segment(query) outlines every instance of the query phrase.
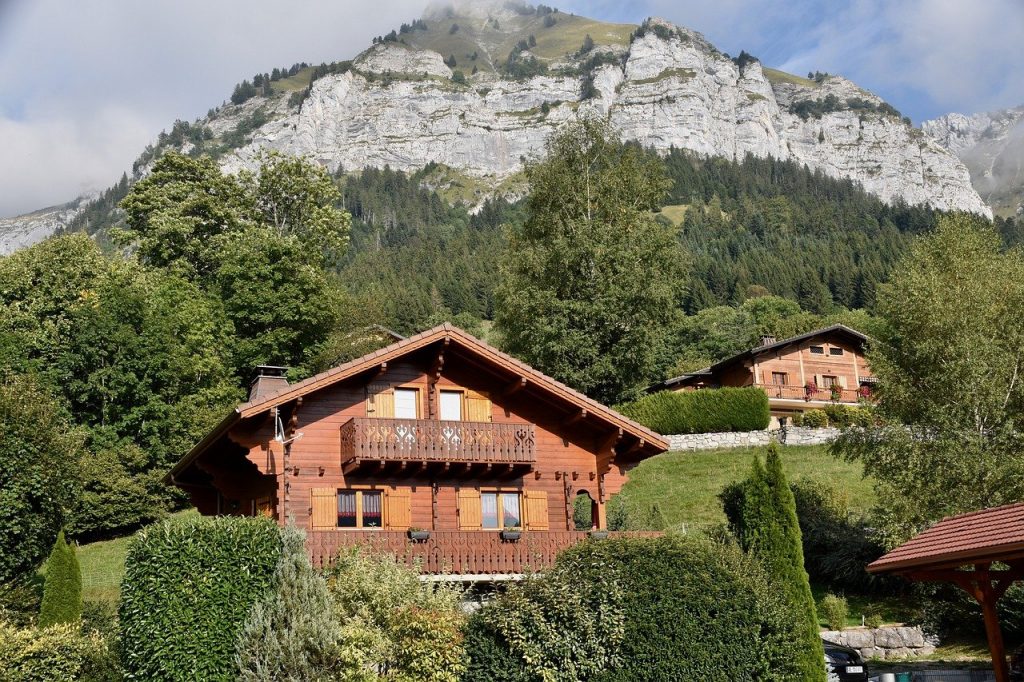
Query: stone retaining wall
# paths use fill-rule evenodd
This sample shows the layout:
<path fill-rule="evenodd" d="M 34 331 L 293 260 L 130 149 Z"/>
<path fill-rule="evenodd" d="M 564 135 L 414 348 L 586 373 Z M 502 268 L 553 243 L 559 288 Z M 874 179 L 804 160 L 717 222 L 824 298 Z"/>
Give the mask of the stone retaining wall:
<path fill-rule="evenodd" d="M 893 626 L 874 629 L 862 628 L 853 628 L 840 631 L 829 631 L 821 632 L 821 639 L 859 650 L 864 659 L 902 659 L 928 655 L 934 652 L 939 640 L 931 636 L 926 636 L 920 627 L 897 627 Z"/>
<path fill-rule="evenodd" d="M 841 431 L 834 428 L 820 428 L 788 427 L 783 429 L 742 432 L 727 432 L 696 434 L 679 434 L 666 436 L 672 450 L 690 451 L 727 448 L 763 446 L 768 445 L 773 439 L 784 445 L 810 445 L 828 443 L 835 439 Z"/>

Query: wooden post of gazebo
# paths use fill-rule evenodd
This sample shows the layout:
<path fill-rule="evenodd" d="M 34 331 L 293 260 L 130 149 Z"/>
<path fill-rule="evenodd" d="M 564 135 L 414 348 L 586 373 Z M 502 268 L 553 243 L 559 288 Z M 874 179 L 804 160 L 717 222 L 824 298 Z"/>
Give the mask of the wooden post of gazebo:
<path fill-rule="evenodd" d="M 885 573 L 901 575 L 911 580 L 951 582 L 968 592 L 981 606 L 996 682 L 1009 682 L 1009 673 L 997 609 L 998 601 L 1014 581 L 1024 578 L 1024 503 L 1019 503 L 946 518 L 869 565 L 867 571 L 878 574 Z M 1005 568 L 993 568 L 993 564 L 1002 564 Z"/>

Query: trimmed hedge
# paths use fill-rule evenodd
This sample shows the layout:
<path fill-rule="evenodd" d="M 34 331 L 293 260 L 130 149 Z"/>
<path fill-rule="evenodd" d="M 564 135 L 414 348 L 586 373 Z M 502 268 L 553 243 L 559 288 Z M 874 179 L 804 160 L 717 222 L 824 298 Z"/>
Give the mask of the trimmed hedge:
<path fill-rule="evenodd" d="M 723 544 L 698 536 L 669 536 L 655 539 L 619 539 L 581 543 L 563 553 L 558 562 L 571 562 L 578 575 L 579 590 L 600 590 L 608 583 L 617 583 L 622 589 L 626 632 L 615 656 L 618 663 L 594 678 L 601 681 L 664 680 L 698 680 L 728 682 L 739 680 L 798 680 L 797 663 L 800 636 L 794 624 L 798 618 L 755 561 L 745 556 L 736 546 Z"/>
<path fill-rule="evenodd" d="M 66 623 L 45 628 L 28 627 L 20 629 L 0 620 L 0 678 L 5 682 L 50 682 L 56 680 L 78 680 L 82 682 L 113 682 L 121 679 L 115 655 L 105 640 L 96 632 L 83 633 L 78 625 Z"/>
<path fill-rule="evenodd" d="M 661 391 L 620 406 L 618 411 L 660 434 L 677 434 L 755 431 L 766 429 L 771 421 L 767 394 L 759 388 L 746 387 L 742 388 L 703 389 L 691 391 Z"/>
<path fill-rule="evenodd" d="M 129 679 L 192 680 L 235 680 L 238 674 L 234 659 L 235 645 L 252 604 L 271 589 L 282 548 L 280 529 L 268 518 L 192 517 L 161 522 L 143 529 L 135 536 L 128 553 L 120 607 L 123 661 Z"/>

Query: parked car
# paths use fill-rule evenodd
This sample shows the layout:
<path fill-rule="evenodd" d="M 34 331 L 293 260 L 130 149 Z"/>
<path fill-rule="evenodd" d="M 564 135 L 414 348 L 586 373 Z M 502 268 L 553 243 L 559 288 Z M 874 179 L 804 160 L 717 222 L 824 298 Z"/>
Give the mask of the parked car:
<path fill-rule="evenodd" d="M 825 641 L 824 646 L 826 660 L 832 667 L 841 682 L 865 682 L 869 681 L 867 667 L 857 650 L 844 646 Z"/>

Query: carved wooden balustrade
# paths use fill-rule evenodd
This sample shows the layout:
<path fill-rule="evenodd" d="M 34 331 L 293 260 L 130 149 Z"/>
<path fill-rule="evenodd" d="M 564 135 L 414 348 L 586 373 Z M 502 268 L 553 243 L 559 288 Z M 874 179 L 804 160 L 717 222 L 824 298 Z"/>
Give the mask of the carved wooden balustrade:
<path fill-rule="evenodd" d="M 531 465 L 536 462 L 536 438 L 534 425 L 524 423 L 502 423 L 354 417 L 341 426 L 341 460 L 343 465 L 357 465 L 361 462 L 401 462 L 491 464 L 500 464 L 512 466 Z"/>
<path fill-rule="evenodd" d="M 520 538 L 515 541 L 503 540 L 499 531 L 432 531 L 428 540 L 421 542 L 411 541 L 406 531 L 374 530 L 322 530 L 307 532 L 307 545 L 313 565 L 322 568 L 332 563 L 342 549 L 360 545 L 370 551 L 391 554 L 401 563 L 428 575 L 476 575 L 521 574 L 550 567 L 559 552 L 589 538 L 588 531 L 523 531 Z M 613 533 L 609 536 L 637 536 L 650 537 L 662 535 L 654 532 Z"/>
<path fill-rule="evenodd" d="M 757 384 L 757 387 L 765 391 L 769 398 L 778 399 L 823 402 L 857 403 L 867 396 L 854 389 L 840 389 L 834 395 L 831 388 L 817 388 L 809 393 L 806 387 L 798 385 Z"/>

